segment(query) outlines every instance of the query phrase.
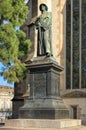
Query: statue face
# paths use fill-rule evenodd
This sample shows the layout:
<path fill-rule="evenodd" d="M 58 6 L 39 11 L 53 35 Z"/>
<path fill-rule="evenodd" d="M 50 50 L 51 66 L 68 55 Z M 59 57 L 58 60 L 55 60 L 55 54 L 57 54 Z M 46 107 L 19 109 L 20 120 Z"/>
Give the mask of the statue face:
<path fill-rule="evenodd" d="M 42 5 L 40 10 L 43 11 L 47 10 L 45 9 L 47 8 L 43 5 Z"/>

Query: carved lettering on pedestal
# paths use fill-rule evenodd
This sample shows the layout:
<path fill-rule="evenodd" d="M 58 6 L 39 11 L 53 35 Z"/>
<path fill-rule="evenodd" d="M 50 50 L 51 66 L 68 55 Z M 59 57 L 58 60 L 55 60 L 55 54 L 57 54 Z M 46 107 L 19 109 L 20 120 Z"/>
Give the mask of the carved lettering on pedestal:
<path fill-rule="evenodd" d="M 37 97 L 45 97 L 46 95 L 46 73 L 35 73 L 34 76 L 34 96 Z"/>

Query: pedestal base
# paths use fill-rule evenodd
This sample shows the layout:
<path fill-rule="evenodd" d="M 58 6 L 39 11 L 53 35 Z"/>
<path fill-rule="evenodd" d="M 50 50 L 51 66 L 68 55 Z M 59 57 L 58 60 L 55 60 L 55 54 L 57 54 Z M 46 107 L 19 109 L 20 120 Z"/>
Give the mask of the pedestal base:
<path fill-rule="evenodd" d="M 19 114 L 19 118 L 24 118 L 39 119 L 62 119 L 69 118 L 69 112 L 67 108 L 65 107 L 61 99 L 60 98 L 56 99 L 50 99 L 46 98 L 48 99 L 34 99 L 36 100 L 27 99 L 24 106 L 20 109 Z"/>
<path fill-rule="evenodd" d="M 58 65 L 56 61 L 55 61 L 53 57 L 41 57 L 33 60 L 33 62 L 28 64 L 28 68 L 30 71 L 30 97 L 26 99 L 25 98 L 24 106 L 20 108 L 19 113 L 19 118 L 23 118 L 42 119 L 62 119 L 69 118 L 69 112 L 67 108 L 65 106 L 61 98 L 60 97 L 60 89 L 59 91 L 60 85 L 60 73 L 63 69 L 62 67 Z"/>

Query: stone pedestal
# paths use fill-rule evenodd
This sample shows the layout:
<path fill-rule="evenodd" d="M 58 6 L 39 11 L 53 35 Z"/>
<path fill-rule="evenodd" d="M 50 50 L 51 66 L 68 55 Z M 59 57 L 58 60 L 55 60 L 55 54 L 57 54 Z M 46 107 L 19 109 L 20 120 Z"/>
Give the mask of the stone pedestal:
<path fill-rule="evenodd" d="M 27 65 L 29 66 L 27 66 L 30 71 L 30 97 L 29 97 L 26 99 L 25 100 L 24 106 L 20 108 L 19 114 L 19 118 L 30 118 L 35 119 L 33 118 L 40 119 L 59 119 L 68 118 L 69 116 L 68 112 L 69 113 L 62 100 L 60 97 L 60 89 L 59 91 L 60 83 L 60 73 L 63 69 L 63 68 L 57 65 L 57 63 L 53 57 L 37 57 L 39 58 L 34 58 L 32 62 Z"/>

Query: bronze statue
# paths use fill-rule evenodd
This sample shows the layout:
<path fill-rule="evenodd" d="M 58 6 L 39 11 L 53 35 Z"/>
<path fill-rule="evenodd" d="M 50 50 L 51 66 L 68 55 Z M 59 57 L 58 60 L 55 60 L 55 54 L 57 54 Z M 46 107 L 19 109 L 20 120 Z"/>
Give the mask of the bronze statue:
<path fill-rule="evenodd" d="M 40 8 L 41 14 L 37 19 L 35 23 L 36 27 L 36 28 L 38 31 L 38 43 L 37 52 L 37 56 L 44 56 L 42 55 L 51 56 L 52 54 L 52 47 L 51 40 L 52 42 L 51 37 L 51 32 L 52 18 L 51 12 L 47 12 L 48 10 L 48 9 L 47 5 L 42 3 L 39 8 Z"/>

